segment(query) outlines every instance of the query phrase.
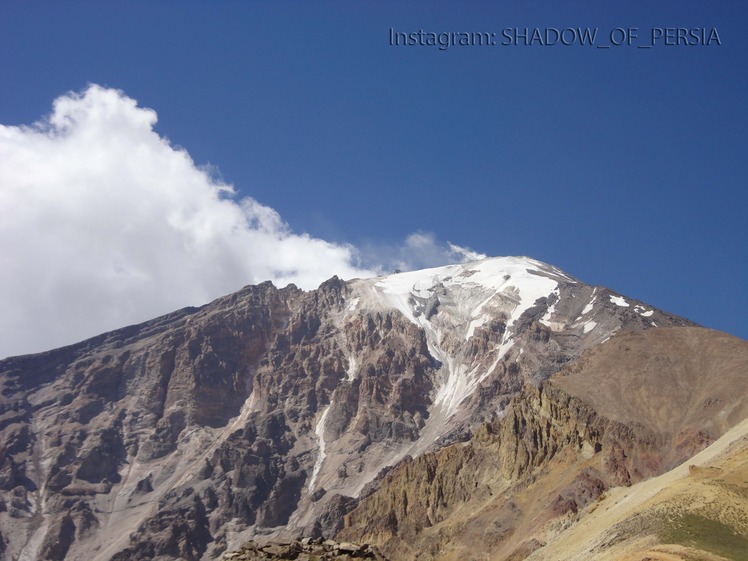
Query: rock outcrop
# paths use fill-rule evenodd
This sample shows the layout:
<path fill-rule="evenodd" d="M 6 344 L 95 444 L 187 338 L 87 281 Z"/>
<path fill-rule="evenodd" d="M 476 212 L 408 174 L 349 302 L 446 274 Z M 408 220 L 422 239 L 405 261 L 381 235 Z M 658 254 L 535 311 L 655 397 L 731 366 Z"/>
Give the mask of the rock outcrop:
<path fill-rule="evenodd" d="M 273 541 L 263 544 L 259 544 L 253 541 L 246 542 L 240 550 L 226 553 L 221 557 L 221 561 L 326 561 L 349 561 L 357 559 L 371 559 L 379 561 L 387 561 L 376 548 L 367 544 L 358 544 L 350 542 L 337 542 L 333 540 L 313 539 L 308 537 L 289 541 Z"/>

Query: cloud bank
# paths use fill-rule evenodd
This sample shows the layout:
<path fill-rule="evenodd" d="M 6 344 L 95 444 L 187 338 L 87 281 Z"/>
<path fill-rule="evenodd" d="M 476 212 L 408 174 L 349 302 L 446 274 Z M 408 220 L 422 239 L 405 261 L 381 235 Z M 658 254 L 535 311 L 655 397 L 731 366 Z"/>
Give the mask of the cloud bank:
<path fill-rule="evenodd" d="M 119 91 L 92 85 L 80 94 L 67 94 L 55 100 L 50 116 L 31 126 L 0 126 L 0 357 L 50 349 L 189 305 L 199 305 L 250 284 L 271 280 L 280 287 L 292 282 L 308 290 L 335 274 L 343 278 L 366 277 L 395 267 L 403 270 L 483 257 L 456 245 L 440 244 L 431 233 L 413 233 L 398 247 L 371 246 L 367 255 L 350 245 L 338 244 L 293 232 L 276 211 L 249 197 L 237 201 L 233 188 L 196 165 L 185 150 L 173 146 L 153 130 L 158 116 Z"/>

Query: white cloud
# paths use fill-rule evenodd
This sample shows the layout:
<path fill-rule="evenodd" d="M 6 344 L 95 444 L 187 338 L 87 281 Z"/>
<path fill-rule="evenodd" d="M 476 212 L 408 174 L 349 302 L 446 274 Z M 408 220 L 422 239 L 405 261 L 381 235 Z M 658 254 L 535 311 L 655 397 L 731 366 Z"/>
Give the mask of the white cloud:
<path fill-rule="evenodd" d="M 361 251 L 367 262 L 375 263 L 377 268 L 390 272 L 395 270 L 406 271 L 439 266 L 446 264 L 478 260 L 487 257 L 485 255 L 451 243 L 440 242 L 432 232 L 415 232 L 406 237 L 403 243 L 395 245 L 388 245 L 378 242 L 374 242 L 368 245 Z"/>
<path fill-rule="evenodd" d="M 50 349 L 189 305 L 199 305 L 250 284 L 271 280 L 280 287 L 292 282 L 303 288 L 313 288 L 334 274 L 344 278 L 369 276 L 382 269 L 381 262 L 402 270 L 481 257 L 459 246 L 439 244 L 432 234 L 415 233 L 381 261 L 375 261 L 377 251 L 369 256 L 370 268 L 361 267 L 358 249 L 294 233 L 276 211 L 250 198 L 235 200 L 233 188 L 216 179 L 207 170 L 197 167 L 186 151 L 173 146 L 154 131 L 156 112 L 140 107 L 122 92 L 93 85 L 80 94 L 69 94 L 56 99 L 51 116 L 30 127 L 0 126 L 0 357 Z"/>

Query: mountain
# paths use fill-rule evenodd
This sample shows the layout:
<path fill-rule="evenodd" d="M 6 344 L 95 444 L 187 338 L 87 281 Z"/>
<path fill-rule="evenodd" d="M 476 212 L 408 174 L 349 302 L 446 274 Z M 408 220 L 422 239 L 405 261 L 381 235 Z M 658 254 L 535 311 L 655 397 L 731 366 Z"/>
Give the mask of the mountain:
<path fill-rule="evenodd" d="M 189 308 L 50 352 L 0 360 L 0 560 L 212 560 L 252 539 L 258 542 L 309 536 L 372 544 L 390 559 L 474 558 L 520 559 L 553 546 L 553 537 L 576 528 L 589 508 L 620 486 L 633 486 L 668 473 L 722 437 L 748 416 L 748 343 L 693 323 L 602 287 L 589 286 L 554 267 L 528 258 L 506 257 L 345 283 L 334 277 L 312 292 L 265 283 L 248 287 L 200 308 Z"/>

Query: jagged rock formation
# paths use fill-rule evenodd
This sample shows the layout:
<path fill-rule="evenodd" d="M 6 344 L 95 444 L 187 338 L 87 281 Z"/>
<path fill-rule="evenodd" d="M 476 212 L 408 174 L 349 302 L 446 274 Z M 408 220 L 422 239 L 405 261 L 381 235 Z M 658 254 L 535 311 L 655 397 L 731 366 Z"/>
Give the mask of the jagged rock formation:
<path fill-rule="evenodd" d="M 463 511 L 482 501 L 496 514 L 469 522 L 477 527 L 486 522 L 485 541 L 497 554 L 532 551 L 540 546 L 518 524 L 532 513 L 542 521 L 582 509 L 609 486 L 632 483 L 663 472 L 704 447 L 745 416 L 745 342 L 688 326 L 692 323 L 604 289 L 586 285 L 555 268 L 526 258 L 502 258 L 347 283 L 334 277 L 312 292 L 263 284 L 246 288 L 201 308 L 191 308 L 54 351 L 0 361 L 0 559 L 211 560 L 251 539 L 352 536 L 351 541 L 379 544 L 392 559 L 413 557 L 392 544 L 406 539 L 424 555 L 438 555 L 446 539 L 457 534 Z M 539 507 L 526 508 L 534 482 L 551 475 L 556 464 L 569 468 L 551 487 L 559 492 Z M 636 399 L 610 400 L 604 396 L 622 392 L 616 367 L 642 375 Z M 651 384 L 676 391 L 671 406 L 659 414 L 658 404 L 670 396 L 648 399 Z M 691 364 L 679 371 L 676 359 L 702 347 L 714 349 Z M 700 385 L 706 375 L 732 380 L 734 394 L 717 384 Z M 674 373 L 672 383 L 647 382 L 647 371 Z M 423 539 L 431 530 L 447 538 Z M 521 544 L 510 536 L 528 536 Z"/>

